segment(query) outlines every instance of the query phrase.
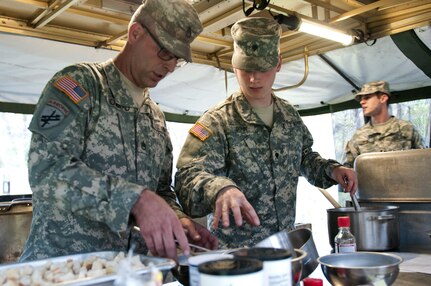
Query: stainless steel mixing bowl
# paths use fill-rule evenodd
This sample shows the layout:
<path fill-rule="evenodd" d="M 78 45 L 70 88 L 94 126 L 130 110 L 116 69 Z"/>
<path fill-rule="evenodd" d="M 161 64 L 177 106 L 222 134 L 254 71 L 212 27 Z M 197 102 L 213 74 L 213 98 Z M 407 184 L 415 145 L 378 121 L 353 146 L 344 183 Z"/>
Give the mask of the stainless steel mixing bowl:
<path fill-rule="evenodd" d="M 307 254 L 304 250 L 294 249 L 295 253 L 295 257 L 292 259 L 291 263 L 292 279 L 293 283 L 292 286 L 297 284 L 300 280 L 303 268 L 303 260 L 306 258 Z M 186 256 L 180 257 L 180 261 L 178 266 L 171 269 L 173 275 L 179 282 L 185 286 L 190 286 L 189 267 Z"/>
<path fill-rule="evenodd" d="M 313 238 L 311 229 L 306 228 L 299 228 L 294 230 L 288 231 L 281 231 L 270 236 L 258 243 L 255 247 L 265 247 L 282 248 L 290 250 L 294 254 L 293 249 L 299 249 L 305 251 L 307 255 L 302 261 L 303 268 L 302 269 L 302 274 L 300 280 L 302 280 L 307 277 L 317 268 L 318 264 L 317 259 L 319 256 Z"/>
<path fill-rule="evenodd" d="M 291 262 L 292 273 L 292 277 L 293 285 L 297 285 L 297 284 L 300 280 L 302 276 L 303 266 L 303 260 L 306 258 L 307 254 L 304 250 L 296 249 L 295 250 L 296 257 L 293 258 Z"/>
<path fill-rule="evenodd" d="M 392 285 L 398 276 L 399 270 L 399 264 L 404 260 L 400 257 L 392 254 L 373 252 L 354 252 L 352 253 L 342 253 L 332 254 L 320 257 L 316 260 L 321 264 L 322 271 L 327 279 L 332 285 L 337 286 L 372 285 Z"/>

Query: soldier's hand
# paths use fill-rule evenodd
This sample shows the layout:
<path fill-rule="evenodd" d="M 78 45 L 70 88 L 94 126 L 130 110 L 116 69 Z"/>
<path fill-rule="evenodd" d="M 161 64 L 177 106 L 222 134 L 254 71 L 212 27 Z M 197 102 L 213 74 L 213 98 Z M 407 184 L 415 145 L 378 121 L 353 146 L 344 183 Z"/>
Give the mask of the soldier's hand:
<path fill-rule="evenodd" d="M 342 188 L 344 192 L 348 192 L 353 195 L 356 193 L 358 186 L 357 176 L 355 171 L 353 169 L 342 166 L 338 166 L 340 167 L 335 167 L 332 172 L 332 178 L 338 182 Z"/>
<path fill-rule="evenodd" d="M 260 225 L 260 221 L 257 214 L 252 206 L 248 201 L 244 195 L 238 188 L 234 187 L 227 187 L 222 190 L 218 194 L 216 199 L 214 216 L 213 227 L 215 229 L 217 228 L 220 220 L 221 219 L 224 227 L 229 227 L 229 215 L 232 211 L 234 218 L 236 226 L 241 226 L 243 223 L 243 216 L 248 224 L 256 226 Z"/>
<path fill-rule="evenodd" d="M 205 226 L 203 226 L 189 218 L 181 218 L 180 220 L 184 229 L 185 229 L 188 238 L 191 243 L 213 250 L 218 248 L 218 241 L 217 237 L 212 234 Z"/>
<path fill-rule="evenodd" d="M 173 209 L 167 204 L 165 200 L 150 190 L 146 189 L 141 194 L 131 211 L 135 218 L 137 225 L 140 229 L 140 232 L 144 239 L 148 248 L 154 256 L 167 257 L 177 261 L 177 247 L 174 240 L 178 240 L 179 248 L 182 249 L 185 255 L 189 255 L 190 251 L 187 238 L 181 223 Z"/>

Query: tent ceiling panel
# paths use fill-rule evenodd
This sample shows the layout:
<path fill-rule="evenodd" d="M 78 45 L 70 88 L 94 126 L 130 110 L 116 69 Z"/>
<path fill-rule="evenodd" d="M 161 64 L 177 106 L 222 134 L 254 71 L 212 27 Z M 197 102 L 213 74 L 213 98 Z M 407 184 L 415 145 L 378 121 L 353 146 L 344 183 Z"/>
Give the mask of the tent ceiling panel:
<path fill-rule="evenodd" d="M 124 43 L 128 20 L 139 4 L 140 0 L 1 0 L 0 5 L 0 31 L 21 34 L 108 49 L 119 50 Z M 348 32 L 352 29 L 359 29 L 365 33 L 369 33 L 371 39 L 378 38 L 427 25 L 431 16 L 431 1 L 414 0 L 347 1 L 343 0 L 333 0 L 329 1 L 317 0 L 294 0 L 290 1 L 272 0 L 266 10 L 260 11 L 255 9 L 251 15 L 271 17 L 268 8 L 274 13 L 298 13 L 301 17 L 314 19 Z M 242 0 L 190 0 L 198 12 L 204 27 L 203 33 L 192 45 L 195 62 L 229 69 L 231 53 L 225 50 L 232 51 L 232 40 L 230 36 L 230 28 L 233 23 L 244 16 Z M 343 47 L 314 36 L 305 36 L 295 37 L 298 32 L 290 31 L 284 28 L 282 52 L 286 56 L 284 62 L 295 60 L 301 57 L 304 46 L 307 44 L 310 55 L 322 53 Z M 245 1 L 245 10 L 252 6 L 253 1 Z M 96 36 L 92 42 L 89 37 Z M 293 43 L 293 50 L 289 42 Z"/>

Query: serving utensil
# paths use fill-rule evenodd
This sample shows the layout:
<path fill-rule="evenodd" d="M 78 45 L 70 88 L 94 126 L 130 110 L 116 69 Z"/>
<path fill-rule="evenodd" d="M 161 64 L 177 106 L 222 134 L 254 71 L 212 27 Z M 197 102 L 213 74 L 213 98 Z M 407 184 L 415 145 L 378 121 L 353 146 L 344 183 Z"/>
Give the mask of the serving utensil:
<path fill-rule="evenodd" d="M 193 248 L 200 251 L 201 252 L 212 252 L 214 251 L 207 248 L 201 246 L 188 242 L 189 247 L 192 248 Z M 176 239 L 174 240 L 177 245 L 179 245 L 178 239 L 177 241 Z M 192 251 L 191 254 L 193 255 L 195 252 Z"/>
<path fill-rule="evenodd" d="M 317 187 L 317 188 L 328 200 L 335 208 L 341 208 L 341 206 L 327 191 L 327 190 Z"/>
<path fill-rule="evenodd" d="M 350 194 L 351 200 L 352 198 L 352 203 L 354 207 L 355 211 L 359 211 L 360 210 L 360 206 L 358 201 L 356 195 L 352 194 Z"/>

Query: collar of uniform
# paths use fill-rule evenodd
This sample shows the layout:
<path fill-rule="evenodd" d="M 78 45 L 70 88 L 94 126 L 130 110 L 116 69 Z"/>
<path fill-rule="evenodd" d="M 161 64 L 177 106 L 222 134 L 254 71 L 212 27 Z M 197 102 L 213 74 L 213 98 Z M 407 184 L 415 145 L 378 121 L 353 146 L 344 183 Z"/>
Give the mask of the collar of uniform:
<path fill-rule="evenodd" d="M 259 124 L 264 125 L 263 121 L 259 118 L 257 114 L 252 110 L 252 107 L 248 102 L 245 96 L 242 92 L 237 92 L 233 94 L 233 100 L 240 116 L 246 123 Z M 273 101 L 275 107 L 275 98 L 273 95 Z"/>
<path fill-rule="evenodd" d="M 389 124 L 385 130 L 383 131 L 385 132 L 380 132 L 376 130 L 375 125 L 372 124 L 371 120 L 367 123 L 361 128 L 366 136 L 370 137 L 369 138 L 382 135 L 385 134 L 385 136 L 400 132 L 401 132 L 401 128 L 399 122 L 399 120 L 393 116 L 391 116 L 391 118 L 383 124 Z"/>
<path fill-rule="evenodd" d="M 382 123 L 374 124 L 373 123 L 371 119 L 369 122 L 372 127 L 373 126 L 382 126 L 392 124 L 394 121 L 395 123 L 395 118 L 392 114 L 389 118 L 389 119 Z"/>
<path fill-rule="evenodd" d="M 105 73 L 107 84 L 108 82 L 108 88 L 110 89 L 111 93 L 109 96 L 114 98 L 116 104 L 118 104 L 124 107 L 128 107 L 131 109 L 136 108 L 132 97 L 127 90 L 123 84 L 121 78 L 120 71 L 116 67 L 112 59 L 110 59 L 102 64 L 103 69 Z"/>

